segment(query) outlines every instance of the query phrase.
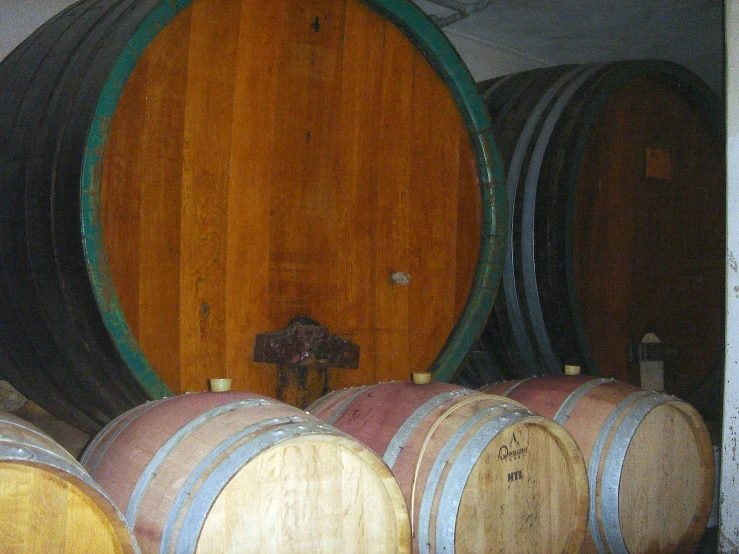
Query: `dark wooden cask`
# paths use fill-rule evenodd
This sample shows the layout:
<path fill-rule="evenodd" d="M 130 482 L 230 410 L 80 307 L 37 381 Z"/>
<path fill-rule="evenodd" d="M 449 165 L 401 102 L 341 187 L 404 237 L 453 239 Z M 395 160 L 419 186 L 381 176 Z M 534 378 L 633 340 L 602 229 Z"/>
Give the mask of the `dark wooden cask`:
<path fill-rule="evenodd" d="M 590 488 L 590 522 L 583 552 L 674 553 L 693 553 L 700 540 L 709 517 L 713 495 L 714 465 L 710 436 L 699 414 L 691 405 L 672 396 L 643 390 L 615 380 L 585 376 L 547 376 L 519 381 L 502 382 L 486 386 L 483 390 L 492 394 L 509 397 L 565 426 L 575 439 L 587 463 Z"/>
<path fill-rule="evenodd" d="M 549 68 L 507 76 L 480 86 L 491 115 L 496 139 L 506 166 L 509 203 L 509 239 L 502 285 L 486 332 L 487 347 L 508 377 L 562 373 L 564 364 L 580 364 L 585 372 L 639 384 L 639 344 L 649 331 L 661 340 L 662 350 L 645 354 L 664 360 L 666 390 L 684 397 L 710 370 L 723 352 L 723 305 L 725 237 L 725 162 L 720 101 L 703 82 L 683 67 L 663 61 L 626 61 L 598 64 Z"/>
<path fill-rule="evenodd" d="M 58 15 L 18 47 L 0 66 L 0 166 L 4 193 L 0 212 L 2 257 L 0 347 L 6 377 L 26 395 L 57 415 L 91 431 L 147 398 L 205 389 L 207 377 L 231 377 L 234 388 L 275 395 L 276 367 L 252 362 L 256 335 L 284 328 L 296 316 L 310 317 L 361 346 L 359 369 L 331 371 L 330 388 L 408 378 L 411 372 L 432 370 L 439 379 L 449 379 L 474 341 L 489 313 L 499 276 L 506 213 L 502 173 L 486 113 L 470 75 L 440 31 L 411 2 L 342 0 L 260 2 L 253 0 L 83 0 Z M 410 274 L 409 285 L 390 278 L 393 273 Z"/>

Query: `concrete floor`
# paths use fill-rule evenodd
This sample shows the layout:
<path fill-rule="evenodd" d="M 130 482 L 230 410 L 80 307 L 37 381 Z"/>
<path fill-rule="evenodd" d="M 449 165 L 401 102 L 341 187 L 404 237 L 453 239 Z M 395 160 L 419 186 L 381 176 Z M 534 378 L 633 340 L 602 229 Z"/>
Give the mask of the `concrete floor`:
<path fill-rule="evenodd" d="M 39 406 L 26 398 L 14 388 L 6 380 L 0 380 L 0 411 L 14 414 L 40 429 L 47 434 L 76 458 L 77 460 L 92 437 L 64 421 L 57 419 Z"/>
<path fill-rule="evenodd" d="M 64 448 L 77 459 L 79 459 L 85 447 L 92 437 L 86 433 L 76 428 L 64 421 L 57 419 L 53 416 L 31 401 L 27 401 L 24 405 L 19 408 L 12 413 L 23 419 L 42 430 Z"/>

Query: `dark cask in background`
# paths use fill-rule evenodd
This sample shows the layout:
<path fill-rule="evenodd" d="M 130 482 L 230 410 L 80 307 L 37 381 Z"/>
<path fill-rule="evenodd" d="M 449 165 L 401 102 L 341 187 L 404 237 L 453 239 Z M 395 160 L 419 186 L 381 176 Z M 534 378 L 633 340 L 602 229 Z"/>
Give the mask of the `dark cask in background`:
<path fill-rule="evenodd" d="M 511 75 L 480 85 L 504 162 L 509 203 L 508 247 L 501 287 L 484 336 L 498 366 L 508 378 L 561 373 L 565 364 L 581 365 L 584 372 L 608 376 L 639 385 L 639 361 L 657 359 L 664 361 L 666 391 L 682 396 L 689 392 L 720 362 L 723 350 L 725 241 L 725 174 L 723 121 L 720 100 L 694 74 L 674 63 L 646 60 L 548 68 Z M 662 348 L 640 355 L 639 344 L 648 332 L 658 336 Z"/>

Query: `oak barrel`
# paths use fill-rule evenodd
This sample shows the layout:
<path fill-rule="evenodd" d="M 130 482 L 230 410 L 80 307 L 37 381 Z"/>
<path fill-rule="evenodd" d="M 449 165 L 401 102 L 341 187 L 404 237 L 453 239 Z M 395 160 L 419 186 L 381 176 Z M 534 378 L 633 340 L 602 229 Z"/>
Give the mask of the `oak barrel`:
<path fill-rule="evenodd" d="M 579 552 L 586 532 L 588 499 L 586 469 L 581 455 L 571 436 L 559 425 L 504 398 L 487 397 L 476 391 L 441 382 L 418 385 L 408 382 L 391 382 L 336 391 L 321 398 L 308 407 L 308 411 L 357 438 L 383 457 L 396 476 L 412 513 L 414 552 Z"/>
<path fill-rule="evenodd" d="M 585 542 L 587 552 L 640 553 L 693 553 L 708 521 L 713 495 L 714 463 L 710 436 L 698 412 L 689 404 L 669 395 L 642 390 L 617 380 L 584 376 L 548 376 L 524 380 L 497 383 L 482 388 L 487 392 L 517 400 L 527 407 L 564 425 L 576 440 L 588 465 L 590 493 L 590 516 L 588 537 Z"/>
<path fill-rule="evenodd" d="M 282 330 L 296 315 L 316 319 L 336 335 L 349 337 L 362 348 L 357 371 L 331 371 L 331 389 L 407 377 L 414 371 L 431 371 L 447 381 L 465 356 L 489 313 L 499 278 L 506 213 L 502 171 L 485 109 L 471 76 L 446 38 L 420 10 L 407 0 L 337 0 L 270 2 L 251 0 L 82 0 L 53 18 L 0 63 L 0 167 L 4 192 L 0 209 L 0 251 L 2 262 L 0 344 L 4 375 L 25 395 L 60 417 L 92 431 L 141 402 L 175 393 L 204 390 L 207 377 L 232 377 L 234 389 L 274 395 L 277 384 L 276 368 L 252 362 L 256 334 Z"/>
<path fill-rule="evenodd" d="M 144 553 L 167 553 L 358 552 L 395 553 L 410 552 L 410 521 L 400 486 L 380 457 L 356 440 L 299 409 L 266 397 L 240 392 L 202 392 L 147 402 L 117 417 L 96 436 L 84 452 L 81 462 L 123 511 Z"/>
<path fill-rule="evenodd" d="M 140 552 L 136 541 L 122 514 L 103 490 L 71 455 L 50 437 L 31 424 L 11 414 L 0 413 L 0 531 L 1 551 L 10 553 L 51 552 L 62 554 L 136 554 Z"/>
<path fill-rule="evenodd" d="M 501 288 L 485 334 L 486 348 L 508 378 L 561 374 L 564 364 L 579 364 L 587 374 L 608 376 L 639 386 L 639 360 L 646 357 L 663 359 L 667 391 L 683 397 L 700 382 L 723 352 L 723 303 L 725 272 L 725 171 L 722 105 L 716 94 L 686 68 L 666 61 L 642 60 L 546 68 L 507 76 L 480 84 L 505 166 L 509 206 L 508 244 Z M 661 352 L 639 353 L 639 344 L 648 332 L 655 333 L 662 343 Z"/>

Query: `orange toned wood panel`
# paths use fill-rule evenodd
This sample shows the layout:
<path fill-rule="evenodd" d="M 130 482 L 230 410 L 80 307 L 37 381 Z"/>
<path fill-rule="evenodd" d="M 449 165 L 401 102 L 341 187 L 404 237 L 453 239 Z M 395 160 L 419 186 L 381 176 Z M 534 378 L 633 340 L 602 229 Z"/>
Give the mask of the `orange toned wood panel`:
<path fill-rule="evenodd" d="M 199 390 L 209 377 L 222 376 L 226 366 L 226 266 L 228 242 L 227 229 L 229 202 L 228 194 L 233 104 L 239 30 L 240 0 L 222 0 L 218 2 L 195 2 L 192 6 L 188 71 L 185 83 L 185 115 L 181 207 L 181 228 L 180 251 L 180 345 L 181 385 L 184 390 Z"/>
<path fill-rule="evenodd" d="M 640 341 L 648 329 L 656 333 L 665 344 L 665 382 L 668 391 L 681 396 L 689 392 L 711 369 L 721 352 L 723 320 L 724 185 L 723 150 L 717 136 L 686 98 L 652 79 L 634 80 L 611 97 L 599 116 L 589 140 L 580 170 L 575 209 L 573 262 L 582 323 L 594 361 L 602 374 L 639 385 L 639 363 L 628 363 L 627 350 L 629 341 Z M 646 148 L 659 150 L 669 156 L 669 176 L 663 173 L 664 178 L 646 177 Z"/>
<path fill-rule="evenodd" d="M 407 332 L 410 324 L 409 304 L 410 300 L 409 287 L 396 284 L 383 276 L 410 267 L 409 239 L 411 232 L 409 224 L 410 205 L 409 198 L 411 167 L 410 154 L 412 142 L 411 117 L 413 106 L 413 72 L 414 52 L 408 48 L 406 38 L 393 27 L 388 27 L 384 45 L 384 59 L 380 97 L 379 127 L 382 132 L 382 140 L 378 140 L 377 158 L 384 161 L 377 165 L 377 218 L 374 229 L 376 270 L 381 277 L 375 280 L 375 321 L 377 326 L 376 381 L 386 381 L 405 377 L 397 369 L 410 367 L 410 337 Z"/>
<path fill-rule="evenodd" d="M 174 390 L 180 390 L 180 327 L 179 314 L 180 288 L 179 271 L 184 128 L 186 95 L 182 85 L 187 79 L 188 55 L 187 40 L 190 30 L 190 13 L 186 12 L 171 22 L 167 33 L 158 35 L 157 43 L 138 64 L 128 83 L 127 88 L 118 105 L 115 126 L 110 136 L 105 155 L 102 207 L 105 221 L 104 238 L 116 291 L 128 323 L 142 348 L 162 379 Z"/>
<path fill-rule="evenodd" d="M 277 390 L 276 367 L 252 362 L 255 335 L 284 328 L 297 315 L 312 317 L 361 346 L 360 368 L 331 370 L 331 388 L 407 379 L 413 371 L 425 371 L 438 355 L 464 308 L 476 270 L 482 226 L 482 212 L 475 156 L 459 113 L 448 90 L 421 53 L 396 27 L 357 0 L 312 0 L 266 3 L 249 0 L 199 0 L 175 18 L 154 40 L 135 69 L 119 102 L 106 150 L 103 175 L 103 220 L 106 254 L 125 317 L 157 374 L 176 392 L 205 389 L 207 377 L 232 377 L 233 387 L 273 396 Z M 391 272 L 409 272 L 412 281 L 407 287 L 390 281 Z"/>

